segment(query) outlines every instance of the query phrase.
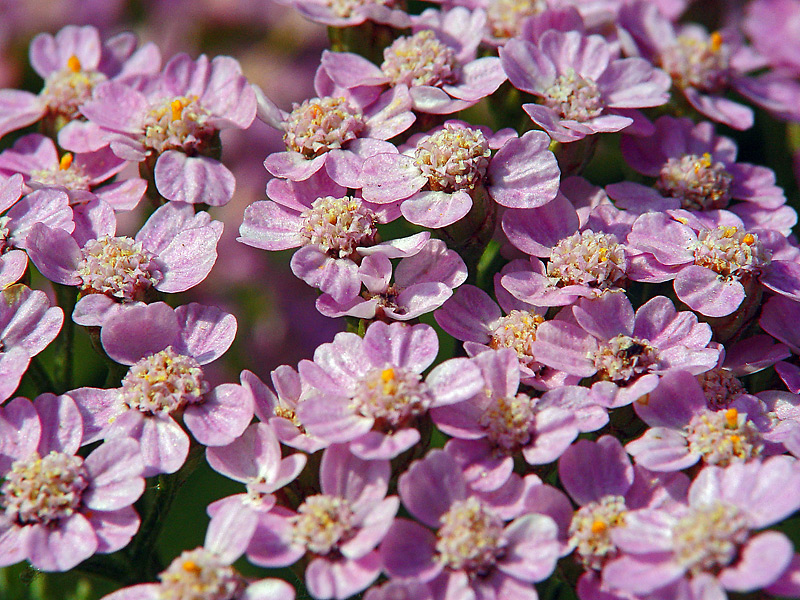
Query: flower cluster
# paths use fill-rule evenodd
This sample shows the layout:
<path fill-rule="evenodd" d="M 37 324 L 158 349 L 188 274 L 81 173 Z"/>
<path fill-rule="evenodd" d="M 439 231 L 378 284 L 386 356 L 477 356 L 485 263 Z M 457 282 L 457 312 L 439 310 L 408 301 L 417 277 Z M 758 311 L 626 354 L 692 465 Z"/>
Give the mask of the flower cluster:
<path fill-rule="evenodd" d="M 162 62 L 159 49 L 126 33 L 107 38 L 92 26 L 71 26 L 32 39 L 29 64 L 44 81 L 41 92 L 0 89 L 0 277 L 0 525 L 0 566 L 26 561 L 43 572 L 83 571 L 110 576 L 118 585 L 104 600 L 399 600 L 536 600 L 540 597 L 588 600 L 723 600 L 733 594 L 800 598 L 800 554 L 793 544 L 800 495 L 800 246 L 794 234 L 798 196 L 765 132 L 782 132 L 795 147 L 800 113 L 800 4 L 786 0 L 748 0 L 690 21 L 685 0 L 468 0 L 413 7 L 391 0 L 286 0 L 301 15 L 327 26 L 333 49 L 322 51 L 307 97 L 286 101 L 278 88 L 251 84 L 234 57 L 178 54 Z M 256 354 L 233 350 L 243 304 L 215 297 L 214 268 L 219 256 L 246 251 L 284 251 L 291 274 L 314 290 L 316 312 L 344 327 L 293 364 L 269 365 Z M 276 130 L 277 150 L 261 157 L 267 194 L 242 206 L 237 243 L 223 239 L 224 205 L 234 198 L 237 179 L 221 157 L 233 129 L 247 129 L 256 118 Z M 179 488 L 199 466 L 240 486 L 231 496 L 214 489 L 202 545 L 159 557 L 157 540 Z M 104 375 L 75 367 L 94 351 Z M 247 299 L 250 311 L 268 311 L 260 297 Z"/>

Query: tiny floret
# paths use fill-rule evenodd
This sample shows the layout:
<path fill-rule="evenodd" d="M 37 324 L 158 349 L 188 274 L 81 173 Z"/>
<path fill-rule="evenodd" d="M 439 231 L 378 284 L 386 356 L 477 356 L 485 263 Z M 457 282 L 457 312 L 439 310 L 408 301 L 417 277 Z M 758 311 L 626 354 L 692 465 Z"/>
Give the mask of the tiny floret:
<path fill-rule="evenodd" d="M 750 528 L 746 514 L 740 509 L 729 504 L 718 501 L 708 506 L 696 507 L 688 514 L 679 520 L 673 529 L 674 549 L 677 562 L 693 575 L 725 567 L 732 563 L 738 554 L 741 546 L 748 538 Z"/>
<path fill-rule="evenodd" d="M 363 377 L 353 398 L 354 408 L 364 416 L 375 419 L 377 428 L 391 430 L 402 428 L 414 418 L 425 413 L 434 401 L 420 374 L 397 367 L 388 365 L 383 368 L 372 369 Z"/>
<path fill-rule="evenodd" d="M 212 553 L 202 548 L 184 552 L 173 561 L 166 570 L 159 575 L 160 580 L 158 600 L 237 600 L 247 587 L 246 581 L 230 566 L 225 564 Z"/>
<path fill-rule="evenodd" d="M 721 226 L 714 229 L 698 232 L 698 240 L 692 249 L 695 257 L 695 264 L 712 270 L 724 278 L 740 279 L 746 275 L 758 272 L 771 264 L 771 253 L 759 239 L 757 235 L 733 226 Z"/>
<path fill-rule="evenodd" d="M 761 436 L 752 421 L 747 419 L 747 415 L 739 413 L 735 407 L 714 412 L 707 410 L 693 417 L 687 427 L 687 438 L 690 452 L 702 455 L 706 464 L 724 467 L 734 462 L 742 462 L 760 456 L 763 449 Z"/>
<path fill-rule="evenodd" d="M 103 235 L 101 238 L 88 240 L 81 251 L 82 257 L 76 272 L 81 281 L 81 288 L 84 293 L 102 293 L 124 300 L 138 300 L 145 291 L 159 283 L 163 278 L 154 254 L 144 248 L 142 244 L 126 236 L 115 237 Z"/>
<path fill-rule="evenodd" d="M 446 566 L 454 570 L 465 570 L 471 574 L 478 575 L 487 573 L 492 569 L 503 552 L 505 544 L 503 537 L 503 521 L 475 497 L 470 497 L 464 500 L 454 502 L 449 509 L 441 518 L 441 525 L 437 534 L 436 548 L 439 560 Z"/>
<path fill-rule="evenodd" d="M 313 158 L 333 149 L 339 149 L 348 142 L 357 138 L 364 128 L 367 121 L 360 110 L 351 106 L 345 97 L 325 97 L 306 100 L 299 104 L 295 103 L 284 125 L 284 142 L 288 150 L 301 153 L 307 158 Z"/>
<path fill-rule="evenodd" d="M 166 99 L 151 109 L 143 124 L 143 146 L 154 149 L 159 154 L 171 149 L 178 149 L 189 152 L 201 152 L 215 131 L 214 127 L 207 122 L 211 114 L 199 104 L 196 96 Z"/>
<path fill-rule="evenodd" d="M 122 400 L 127 407 L 151 414 L 163 413 L 170 414 L 189 404 L 195 404 L 201 402 L 205 393 L 210 389 L 204 378 L 201 366 L 194 358 L 177 353 L 170 345 L 163 350 L 140 360 L 130 368 L 122 382 L 120 392 Z"/>
<path fill-rule="evenodd" d="M 483 182 L 491 154 L 488 141 L 480 130 L 467 127 L 457 127 L 446 123 L 443 129 L 421 140 L 414 152 L 414 159 L 422 174 L 428 178 L 428 185 L 431 190 L 451 192 L 459 190 L 471 190 Z"/>
<path fill-rule="evenodd" d="M 658 350 L 647 341 L 636 337 L 619 334 L 600 347 L 594 355 L 594 362 L 600 379 L 621 382 L 630 380 L 649 371 L 658 359 Z"/>
<path fill-rule="evenodd" d="M 555 279 L 558 286 L 575 285 L 583 285 L 602 290 L 619 286 L 626 277 L 627 261 L 624 248 L 618 241 L 614 234 L 595 233 L 589 230 L 577 232 L 559 242 L 551 251 L 547 272 L 548 276 Z"/>
<path fill-rule="evenodd" d="M 727 172 L 723 163 L 714 160 L 708 152 L 700 156 L 693 154 L 685 155 L 679 158 L 670 157 L 661 169 L 656 187 L 663 195 L 678 199 L 681 203 L 681 207 L 688 210 L 712 210 L 726 207 L 731 199 L 731 186 L 734 178 Z"/>
<path fill-rule="evenodd" d="M 611 529 L 625 524 L 626 505 L 623 497 L 614 495 L 603 496 L 599 501 L 591 502 L 580 508 L 574 515 L 569 528 L 570 537 L 569 542 L 575 549 L 582 564 L 589 569 L 600 570 L 605 563 L 617 555 L 617 549 L 611 538 Z"/>
<path fill-rule="evenodd" d="M 33 524 L 47 524 L 72 515 L 80 507 L 82 494 L 88 485 L 88 475 L 85 471 L 81 457 L 53 451 L 42 458 L 37 453 L 27 459 L 14 461 L 0 490 L 0 501 L 7 519 L 21 526 Z"/>
<path fill-rule="evenodd" d="M 552 109 L 563 119 L 581 122 L 588 121 L 602 114 L 605 105 L 600 90 L 595 82 L 578 74 L 574 69 L 568 68 L 565 74 L 559 75 L 554 84 L 543 92 L 543 104 Z"/>
<path fill-rule="evenodd" d="M 298 514 L 290 520 L 294 528 L 292 534 L 293 542 L 298 545 L 305 546 L 310 552 L 321 555 L 326 555 L 337 549 L 338 545 L 348 540 L 355 531 L 355 516 L 348 500 L 340 497 L 323 494 L 318 494 L 307 498 L 298 509 Z"/>
<path fill-rule="evenodd" d="M 382 73 L 395 84 L 404 84 L 410 87 L 423 86 L 440 86 L 457 82 L 459 67 L 454 49 L 438 40 L 434 32 L 430 30 L 422 30 L 413 35 L 399 38 L 390 46 L 384 50 L 384 60 L 381 66 Z"/>
<path fill-rule="evenodd" d="M 315 199 L 310 208 L 302 212 L 300 216 L 303 220 L 301 235 L 308 244 L 317 245 L 326 253 L 335 258 L 345 258 L 354 256 L 357 247 L 374 245 L 378 240 L 377 217 L 370 209 L 364 206 L 360 199 L 349 196 L 338 198 L 331 196 Z"/>

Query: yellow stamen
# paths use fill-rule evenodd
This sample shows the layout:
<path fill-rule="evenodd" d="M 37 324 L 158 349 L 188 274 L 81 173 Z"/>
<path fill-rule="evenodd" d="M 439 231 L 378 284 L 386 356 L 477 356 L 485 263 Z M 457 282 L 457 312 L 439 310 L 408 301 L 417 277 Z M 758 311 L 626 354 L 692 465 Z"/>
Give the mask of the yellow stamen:
<path fill-rule="evenodd" d="M 67 61 L 67 67 L 71 72 L 77 73 L 81 71 L 82 67 L 81 63 L 77 56 L 71 55 Z"/>
<path fill-rule="evenodd" d="M 749 245 L 747 246 L 754 244 L 755 240 L 754 234 L 746 233 L 742 240 L 744 244 Z"/>
<path fill-rule="evenodd" d="M 63 171 L 69 169 L 73 161 L 73 154 L 67 151 L 61 158 L 59 162 L 59 169 Z"/>
<path fill-rule="evenodd" d="M 725 418 L 728 426 L 732 428 L 738 424 L 738 412 L 736 408 L 730 408 L 725 411 Z"/>
<path fill-rule="evenodd" d="M 183 562 L 182 567 L 184 571 L 194 573 L 196 574 L 201 572 L 201 567 L 191 560 L 187 560 Z"/>
<path fill-rule="evenodd" d="M 172 120 L 174 121 L 180 119 L 183 111 L 184 107 L 183 103 L 178 99 L 171 101 Z"/>
<path fill-rule="evenodd" d="M 608 525 L 603 521 L 599 520 L 595 520 L 591 526 L 591 530 L 593 534 L 600 534 L 604 532 L 608 529 Z"/>
<path fill-rule="evenodd" d="M 723 42 L 722 37 L 719 32 L 713 32 L 710 37 L 710 46 L 712 51 L 717 52 L 721 49 Z"/>
<path fill-rule="evenodd" d="M 735 445 L 739 444 L 741 440 L 740 436 L 734 434 L 729 437 L 730 442 Z"/>
<path fill-rule="evenodd" d="M 387 383 L 395 378 L 395 373 L 392 367 L 384 369 L 381 373 L 381 379 L 386 383 Z"/>

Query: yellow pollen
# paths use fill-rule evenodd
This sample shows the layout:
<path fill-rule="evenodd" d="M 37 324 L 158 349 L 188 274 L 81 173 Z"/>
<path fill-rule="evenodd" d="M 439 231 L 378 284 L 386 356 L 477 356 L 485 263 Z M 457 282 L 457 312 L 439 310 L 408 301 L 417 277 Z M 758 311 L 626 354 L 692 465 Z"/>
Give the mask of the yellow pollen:
<path fill-rule="evenodd" d="M 604 532 L 608 529 L 608 525 L 603 521 L 599 520 L 595 520 L 591 526 L 591 530 L 593 534 L 599 534 Z"/>
<path fill-rule="evenodd" d="M 59 162 L 59 169 L 63 171 L 69 169 L 73 161 L 73 154 L 67 151 L 61 158 Z"/>
<path fill-rule="evenodd" d="M 395 378 L 395 374 L 394 369 L 390 368 L 385 368 L 381 373 L 381 379 L 386 383 L 390 382 Z"/>
<path fill-rule="evenodd" d="M 673 219 L 685 225 L 689 223 L 688 219 L 687 219 L 683 217 L 673 217 Z"/>
<path fill-rule="evenodd" d="M 741 440 L 740 436 L 734 434 L 729 437 L 730 442 L 735 445 L 739 444 Z"/>
<path fill-rule="evenodd" d="M 737 232 L 737 228 L 735 227 L 724 227 L 723 236 L 725 238 L 730 238 L 734 236 Z"/>
<path fill-rule="evenodd" d="M 742 242 L 745 244 L 749 246 L 755 243 L 755 238 L 753 234 L 749 233 L 748 233 L 743 237 Z"/>
<path fill-rule="evenodd" d="M 77 56 L 71 55 L 67 61 L 67 67 L 71 72 L 77 73 L 81 71 L 82 67 L 81 63 Z"/>
<path fill-rule="evenodd" d="M 712 51 L 717 52 L 721 49 L 723 42 L 722 37 L 719 32 L 713 32 L 710 37 L 710 46 Z"/>
<path fill-rule="evenodd" d="M 171 101 L 172 120 L 174 121 L 180 119 L 183 111 L 184 107 L 183 103 L 178 99 Z"/>
<path fill-rule="evenodd" d="M 736 408 L 730 408 L 725 411 L 725 417 L 728 427 L 734 428 L 738 423 L 738 412 Z"/>
<path fill-rule="evenodd" d="M 191 560 L 186 560 L 188 561 L 183 562 L 182 567 L 184 571 L 197 574 L 201 572 L 202 569 L 195 562 Z"/>

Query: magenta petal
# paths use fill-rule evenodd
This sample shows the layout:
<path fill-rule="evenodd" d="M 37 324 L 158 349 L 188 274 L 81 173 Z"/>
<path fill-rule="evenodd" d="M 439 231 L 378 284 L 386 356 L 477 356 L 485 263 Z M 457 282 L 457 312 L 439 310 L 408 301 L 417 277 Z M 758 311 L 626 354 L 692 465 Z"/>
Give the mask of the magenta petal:
<path fill-rule="evenodd" d="M 723 569 L 719 575 L 719 581 L 725 589 L 737 592 L 750 592 L 770 585 L 776 582 L 791 563 L 794 553 L 792 542 L 784 534 L 774 531 L 767 531 L 757 535 L 749 540 L 742 550 L 738 561 L 733 565 Z"/>
<path fill-rule="evenodd" d="M 9 521 L 4 515 L 0 520 L 0 549 L 0 566 L 7 566 L 15 564 L 27 558 L 28 544 L 28 536 L 31 531 L 31 527 L 20 527 Z"/>
<path fill-rule="evenodd" d="M 26 239 L 27 248 L 31 259 L 43 275 L 52 281 L 66 285 L 78 285 L 80 280 L 75 273 L 82 256 L 80 248 L 68 232 L 61 229 L 52 229 L 42 223 L 37 223 L 32 228 Z"/>
<path fill-rule="evenodd" d="M 247 510 L 241 510 L 241 506 L 231 502 L 223 505 L 218 511 L 214 513 L 208 527 L 204 543 L 205 548 L 216 555 L 225 564 L 231 564 L 244 554 L 255 532 L 258 522 L 258 515 L 255 511 Z"/>
<path fill-rule="evenodd" d="M 416 444 L 420 439 L 420 432 L 413 428 L 407 428 L 391 433 L 386 433 L 375 431 L 370 431 L 350 442 L 350 450 L 358 457 L 366 460 L 387 459 L 393 459 Z"/>
<path fill-rule="evenodd" d="M 13 249 L 0 256 L 0 290 L 20 280 L 26 271 L 28 264 L 28 257 L 24 251 Z"/>
<path fill-rule="evenodd" d="M 110 511 L 119 509 L 130 505 L 140 497 L 144 490 L 144 480 L 141 476 L 143 466 L 138 443 L 133 439 L 123 438 L 102 444 L 89 455 L 84 464 L 92 479 L 91 486 L 82 498 L 85 505 L 91 509 L 101 511 Z"/>
<path fill-rule="evenodd" d="M 684 574 L 684 569 L 661 554 L 634 556 L 626 555 L 609 563 L 603 571 L 603 583 L 615 588 L 620 588 L 638 594 L 646 594 L 674 582 Z"/>
<path fill-rule="evenodd" d="M 438 339 L 434 329 L 427 325 L 422 324 L 409 327 L 405 325 L 395 323 L 388 325 L 382 322 L 376 322 L 370 326 L 363 339 L 364 348 L 374 365 L 381 367 L 388 363 L 418 373 L 426 369 L 434 360 L 438 351 Z"/>
<path fill-rule="evenodd" d="M 117 551 L 127 545 L 138 530 L 140 523 L 140 519 L 133 507 L 126 507 L 112 512 L 92 511 L 87 516 L 95 532 L 98 542 L 97 553 L 109 553 Z M 135 600 L 141 600 L 138 596 Z"/>
<path fill-rule="evenodd" d="M 67 571 L 95 553 L 98 543 L 94 530 L 88 520 L 81 513 L 75 513 L 69 517 L 59 520 L 57 527 L 51 528 L 44 525 L 33 525 L 28 536 L 28 558 L 33 566 L 44 571 Z"/>
<path fill-rule="evenodd" d="M 75 306 L 72 316 L 73 321 L 80 325 L 102 327 L 106 320 L 112 315 L 119 311 L 124 309 L 124 305 L 103 294 L 90 294 L 79 299 Z"/>
<path fill-rule="evenodd" d="M 436 538 L 432 532 L 416 522 L 404 519 L 397 519 L 387 533 L 381 545 L 380 550 L 387 573 L 392 577 L 413 578 L 419 581 L 429 581 L 438 575 L 443 567 L 442 563 L 436 560 L 435 548 Z"/>
<path fill-rule="evenodd" d="M 83 433 L 83 428 L 81 414 L 72 398 L 66 395 L 57 396 L 46 392 L 35 399 L 34 403 L 41 425 L 41 434 L 37 450 L 42 457 L 52 451 L 75 455 L 81 445 Z"/>
<path fill-rule="evenodd" d="M 350 501 L 353 508 L 356 512 L 384 498 L 388 489 L 389 476 L 391 471 L 389 461 L 379 460 L 365 461 L 352 454 L 346 446 L 337 444 L 329 447 L 324 451 L 320 468 L 320 484 L 323 493 L 342 497 Z"/>
<path fill-rule="evenodd" d="M 733 279 L 726 281 L 710 269 L 695 265 L 691 265 L 681 270 L 676 277 L 674 284 L 676 295 L 691 308 L 706 316 L 715 317 L 727 316 L 737 310 L 746 295 L 741 283 Z"/>
<path fill-rule="evenodd" d="M 221 206 L 227 204 L 232 197 L 235 189 L 235 177 L 226 167 L 216 160 L 201 156 L 188 156 L 180 152 L 170 150 L 159 156 L 155 169 L 155 181 L 160 194 L 170 200 L 197 204 L 202 203 L 212 206 Z"/>
<path fill-rule="evenodd" d="M 19 347 L 13 347 L 8 352 L 0 353 L 0 404 L 12 395 L 17 388 L 30 362 L 31 358 L 27 351 Z"/>
<path fill-rule="evenodd" d="M 400 154 L 388 153 L 374 156 L 366 160 L 361 172 L 360 181 L 363 196 L 367 201 L 383 204 L 393 202 L 407 198 L 421 189 L 429 180 L 423 175 L 412 157 Z"/>
<path fill-rule="evenodd" d="M 491 160 L 487 173 L 490 183 L 490 194 L 498 204 L 511 208 L 532 208 L 544 205 L 555 197 L 560 184 L 560 170 L 554 155 L 549 149 L 550 138 L 543 131 L 529 131 L 519 138 L 513 138 L 504 145 Z"/>
<path fill-rule="evenodd" d="M 215 387 L 212 391 L 205 395 L 203 402 L 187 407 L 184 416 L 184 423 L 197 441 L 206 446 L 219 446 L 229 444 L 242 434 L 253 417 L 253 410 L 252 399 L 241 386 L 229 383 Z"/>
<path fill-rule="evenodd" d="M 392 524 L 399 507 L 399 497 L 391 496 L 380 502 L 375 508 L 371 509 L 362 522 L 356 535 L 341 545 L 340 550 L 343 556 L 352 559 L 359 558 L 371 551 L 379 544 Z"/>
<path fill-rule="evenodd" d="M 0 138 L 8 133 L 34 123 L 43 117 L 46 111 L 46 105 L 38 96 L 26 91 L 10 89 L 2 89 L 0 93 L 0 126 Z"/>
<path fill-rule="evenodd" d="M 449 193 L 442 191 L 426 191 L 418 193 L 404 201 L 401 205 L 401 211 L 404 217 L 412 223 L 431 228 L 440 228 L 453 224 L 468 214 L 473 204 L 472 199 L 468 193 L 464 191 Z"/>
<path fill-rule="evenodd" d="M 624 496 L 634 481 L 634 470 L 623 447 L 617 439 L 611 436 L 603 436 L 596 442 L 580 440 L 565 451 L 558 463 L 560 479 L 567 491 L 578 504 L 583 505 L 599 500 L 606 495 Z"/>
<path fill-rule="evenodd" d="M 214 306 L 209 306 L 196 303 L 192 303 L 185 305 L 179 306 L 174 312 L 181 330 L 179 341 L 176 345 L 176 350 L 193 357 L 202 365 L 212 362 L 224 354 L 232 343 L 237 331 L 237 323 L 234 316 Z"/>
<path fill-rule="evenodd" d="M 6 473 L 10 468 L 13 460 L 30 457 L 36 450 L 41 432 L 41 426 L 38 415 L 31 401 L 25 398 L 19 397 L 0 407 L 0 472 Z"/>
<path fill-rule="evenodd" d="M 415 462 L 399 479 L 398 489 L 404 505 L 413 516 L 430 527 L 438 527 L 440 517 L 447 512 L 454 501 L 463 499 L 466 495 L 466 488 L 463 476 L 454 458 L 442 450 L 432 450 L 423 460 Z"/>
<path fill-rule="evenodd" d="M 116 419 L 105 437 L 107 441 L 119 436 L 130 437 L 139 440 L 142 458 L 145 466 L 143 476 L 148 477 L 161 473 L 172 473 L 178 470 L 184 463 L 188 454 L 190 442 L 189 438 L 180 426 L 170 417 L 161 418 L 143 415 L 137 411 L 128 410 Z"/>
<path fill-rule="evenodd" d="M 351 405 L 352 401 L 349 397 L 317 394 L 313 394 L 298 405 L 298 417 L 310 434 L 323 439 L 328 442 L 347 442 L 357 438 L 371 430 L 374 423 L 374 419 L 362 416 L 354 411 Z"/>
<path fill-rule="evenodd" d="M 794 262 L 779 260 L 774 260 L 770 266 L 769 270 L 764 274 L 760 278 L 762 284 L 766 287 L 795 301 L 800 301 L 800 266 Z"/>
<path fill-rule="evenodd" d="M 681 470 L 693 465 L 700 459 L 700 455 L 689 453 L 688 444 L 685 437 L 678 431 L 660 427 L 648 429 L 643 436 L 627 444 L 626 450 L 635 457 L 637 464 L 654 471 L 663 472 Z"/>
<path fill-rule="evenodd" d="M 305 246 L 297 251 L 293 256 L 291 262 L 292 273 L 310 285 L 319 289 L 333 297 L 337 303 L 346 303 L 357 296 L 361 287 L 357 265 L 349 259 L 335 259 L 330 257 L 317 246 Z"/>
<path fill-rule="evenodd" d="M 163 266 L 163 279 L 155 286 L 158 290 L 169 293 L 174 293 L 184 291 L 196 285 L 205 279 L 216 261 L 217 255 L 217 244 L 219 236 L 215 230 L 210 227 L 201 227 L 180 232 L 160 255 L 159 259 Z"/>
<path fill-rule="evenodd" d="M 343 600 L 347 599 L 368 587 L 379 576 L 381 569 L 380 554 L 376 551 L 356 560 L 341 559 L 331 560 L 320 558 L 313 559 L 305 571 L 305 583 L 311 595 L 318 600 L 326 600 L 330 599 Z"/>
<path fill-rule="evenodd" d="M 140 359 L 158 352 L 169 346 L 178 344 L 181 326 L 176 312 L 162 301 L 148 305 L 131 306 L 110 316 L 106 321 L 101 332 L 101 339 L 104 349 L 113 360 L 122 364 L 131 365 Z"/>

